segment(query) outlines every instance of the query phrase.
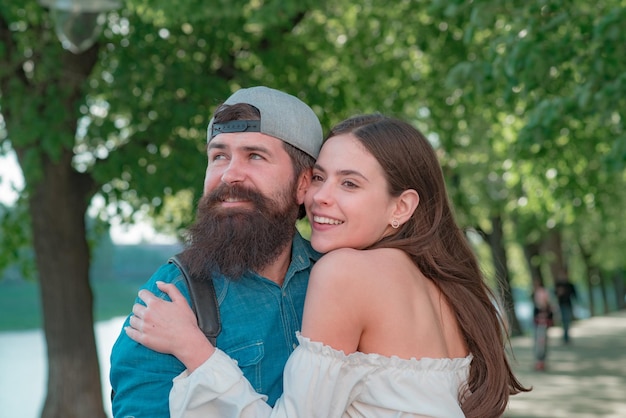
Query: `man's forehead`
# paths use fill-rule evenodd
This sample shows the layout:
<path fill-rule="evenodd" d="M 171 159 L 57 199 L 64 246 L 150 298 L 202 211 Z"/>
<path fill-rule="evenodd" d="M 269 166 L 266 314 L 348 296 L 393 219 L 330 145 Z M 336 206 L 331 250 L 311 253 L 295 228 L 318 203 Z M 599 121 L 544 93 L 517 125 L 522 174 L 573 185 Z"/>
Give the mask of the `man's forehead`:
<path fill-rule="evenodd" d="M 238 132 L 234 133 L 221 133 L 215 136 L 208 145 L 208 149 L 234 149 L 239 148 L 268 149 L 275 149 L 279 148 L 283 149 L 283 141 L 274 137 L 258 132 Z"/>

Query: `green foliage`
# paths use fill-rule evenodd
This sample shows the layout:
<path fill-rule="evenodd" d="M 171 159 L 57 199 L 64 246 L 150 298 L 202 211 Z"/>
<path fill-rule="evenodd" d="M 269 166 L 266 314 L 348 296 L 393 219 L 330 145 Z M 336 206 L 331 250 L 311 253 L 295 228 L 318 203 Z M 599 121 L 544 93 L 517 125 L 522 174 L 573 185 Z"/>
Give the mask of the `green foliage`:
<path fill-rule="evenodd" d="M 557 225 L 573 225 L 588 213 L 605 210 L 597 204 L 601 195 L 621 195 L 624 185 L 621 176 L 624 171 L 624 120 L 615 109 L 625 108 L 623 79 L 626 69 L 619 50 L 625 43 L 624 33 L 615 30 L 617 22 L 624 21 L 625 8 L 620 1 L 603 1 L 592 4 L 579 2 L 551 1 L 536 3 L 489 1 L 476 3 L 439 1 L 431 4 L 431 14 L 446 21 L 446 30 L 457 34 L 441 58 L 452 62 L 446 80 L 449 110 L 434 126 L 451 126 L 450 135 L 443 145 L 449 150 L 445 161 L 462 192 L 454 197 L 460 208 L 473 213 L 474 222 L 480 222 L 490 210 L 504 203 L 506 211 L 517 220 L 519 237 L 529 235 L 531 231 L 545 231 Z"/>
<path fill-rule="evenodd" d="M 67 58 L 54 35 L 49 15 L 33 0 L 18 3 L 0 0 L 0 16 L 7 25 L 0 40 L 0 107 L 8 134 L 0 139 L 14 144 L 30 188 L 43 174 L 44 161 L 58 162 L 67 150 L 73 151 L 72 169 L 90 176 L 108 208 L 97 215 L 106 224 L 114 215 L 131 222 L 137 210 L 151 213 L 159 229 L 176 234 L 191 221 L 202 186 L 205 163 L 205 128 L 212 111 L 232 90 L 261 83 L 293 93 L 312 105 L 327 128 L 352 113 L 379 111 L 407 119 L 422 129 L 436 145 L 460 222 L 488 232 L 490 216 L 500 214 L 514 224 L 510 241 L 536 240 L 556 226 L 582 231 L 580 225 L 600 231 L 620 217 L 612 202 L 623 201 L 626 137 L 623 111 L 626 106 L 626 71 L 623 58 L 626 35 L 620 24 L 626 20 L 626 9 L 620 0 L 603 0 L 593 3 L 552 0 L 529 2 L 494 0 L 477 2 L 400 0 L 391 7 L 383 2 L 222 0 L 208 4 L 200 1 L 128 0 L 121 10 L 110 13 L 95 66 L 81 90 L 83 96 L 73 114 L 63 105 L 72 82 L 61 64 Z M 27 242 L 26 227 L 10 239 Z M 20 246 L 3 237 L 3 245 Z"/>
<path fill-rule="evenodd" d="M 30 280 L 36 278 L 36 273 L 33 261 L 32 249 L 27 245 L 31 240 L 30 222 L 28 215 L 24 209 L 24 205 L 7 206 L 0 203 L 0 249 L 0 281 L 10 276 L 15 275 Z M 11 271 L 6 270 L 11 266 Z"/>

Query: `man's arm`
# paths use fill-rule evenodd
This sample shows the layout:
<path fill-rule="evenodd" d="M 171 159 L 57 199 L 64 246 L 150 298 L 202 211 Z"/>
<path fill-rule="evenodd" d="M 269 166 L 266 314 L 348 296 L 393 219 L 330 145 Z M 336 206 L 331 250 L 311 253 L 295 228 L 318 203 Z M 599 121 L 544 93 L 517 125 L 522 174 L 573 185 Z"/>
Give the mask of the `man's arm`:
<path fill-rule="evenodd" d="M 172 385 L 172 380 L 184 370 L 185 366 L 173 356 L 156 352 L 133 341 L 122 330 L 112 350 L 111 357 L 110 382 L 114 393 L 112 401 L 112 409 L 114 418 L 123 418 L 130 417 L 169 418 L 169 405 L 168 398 Z M 157 280 L 174 283 L 188 299 L 188 291 L 178 269 L 172 263 L 161 267 L 142 288 L 148 289 L 157 295 L 162 296 L 155 283 Z M 126 318 L 124 327 L 128 326 L 130 318 Z M 135 302 L 140 302 L 138 297 Z"/>

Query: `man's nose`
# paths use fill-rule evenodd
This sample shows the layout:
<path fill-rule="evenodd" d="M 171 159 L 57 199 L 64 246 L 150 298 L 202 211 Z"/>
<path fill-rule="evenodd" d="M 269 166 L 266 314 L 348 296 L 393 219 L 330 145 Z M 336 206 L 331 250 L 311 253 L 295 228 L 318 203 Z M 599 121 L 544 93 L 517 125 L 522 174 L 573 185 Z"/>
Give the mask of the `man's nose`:
<path fill-rule="evenodd" d="M 246 172 L 241 161 L 238 159 L 232 158 L 228 165 L 223 172 L 221 179 L 223 183 L 230 184 L 240 182 L 244 180 L 246 176 Z"/>

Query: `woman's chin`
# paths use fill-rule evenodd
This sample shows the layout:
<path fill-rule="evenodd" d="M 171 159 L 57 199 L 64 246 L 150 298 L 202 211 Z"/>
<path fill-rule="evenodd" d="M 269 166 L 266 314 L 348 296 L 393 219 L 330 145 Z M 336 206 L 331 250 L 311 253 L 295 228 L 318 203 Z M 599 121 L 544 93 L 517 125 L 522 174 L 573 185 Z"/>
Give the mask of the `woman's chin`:
<path fill-rule="evenodd" d="M 313 237 L 311 240 L 311 245 L 315 251 L 319 252 L 320 253 L 326 253 L 338 248 L 340 248 L 340 246 L 326 242 L 318 240 L 315 240 Z"/>

